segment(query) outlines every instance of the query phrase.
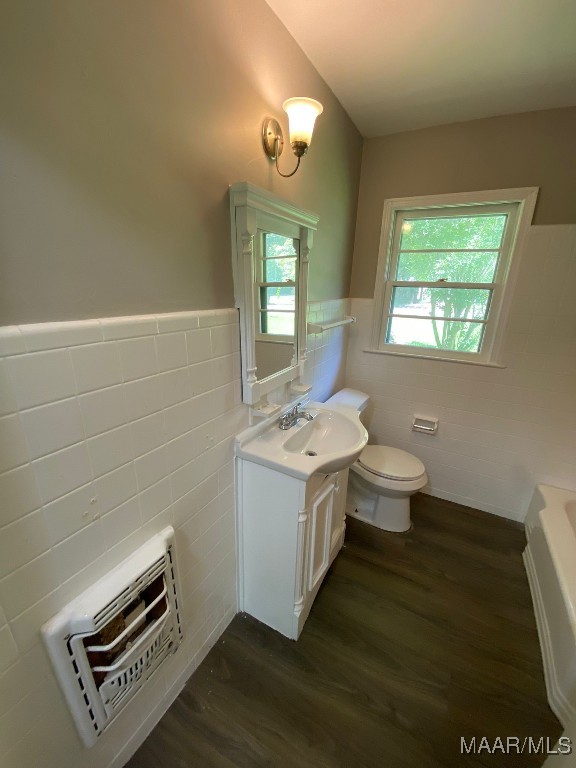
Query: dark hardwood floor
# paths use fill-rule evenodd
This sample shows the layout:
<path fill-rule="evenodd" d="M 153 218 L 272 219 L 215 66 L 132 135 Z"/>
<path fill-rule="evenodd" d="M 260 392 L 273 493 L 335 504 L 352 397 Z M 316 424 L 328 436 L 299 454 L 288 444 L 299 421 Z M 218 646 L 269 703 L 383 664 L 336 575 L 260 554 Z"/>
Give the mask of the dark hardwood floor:
<path fill-rule="evenodd" d="M 129 768 L 259 768 L 265 766 L 325 768 L 495 768 L 543 765 L 545 755 L 461 752 L 461 737 L 469 748 L 472 737 L 487 737 L 491 750 L 497 737 L 549 737 L 551 746 L 563 730 L 547 704 L 538 640 L 529 589 L 521 557 L 525 541 L 521 525 L 462 506 L 419 494 L 412 499 L 413 530 L 407 534 L 388 534 L 349 518 L 345 546 L 328 574 L 297 644 L 245 615 L 237 616 L 145 743 L 128 764 Z"/>

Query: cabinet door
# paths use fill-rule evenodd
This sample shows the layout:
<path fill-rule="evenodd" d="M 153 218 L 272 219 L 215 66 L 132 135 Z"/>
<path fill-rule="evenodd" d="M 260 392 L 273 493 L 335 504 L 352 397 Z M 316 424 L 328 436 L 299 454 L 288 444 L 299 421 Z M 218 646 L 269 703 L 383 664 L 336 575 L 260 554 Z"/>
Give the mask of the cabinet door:
<path fill-rule="evenodd" d="M 319 585 L 330 564 L 330 556 L 332 525 L 333 503 L 336 482 L 334 478 L 330 478 L 321 488 L 311 501 L 310 510 L 310 527 L 308 577 L 308 592 L 314 592 Z"/>

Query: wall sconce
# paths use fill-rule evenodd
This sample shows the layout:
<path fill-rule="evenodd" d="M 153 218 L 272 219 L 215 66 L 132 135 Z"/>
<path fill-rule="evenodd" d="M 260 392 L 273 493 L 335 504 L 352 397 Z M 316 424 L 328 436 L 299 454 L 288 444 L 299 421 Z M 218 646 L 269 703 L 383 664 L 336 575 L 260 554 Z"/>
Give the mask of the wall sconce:
<path fill-rule="evenodd" d="M 323 105 L 312 98 L 296 97 L 285 101 L 282 106 L 288 115 L 290 142 L 294 153 L 298 159 L 296 167 L 291 173 L 285 174 L 280 171 L 278 165 L 278 157 L 282 154 L 284 143 L 282 130 L 278 121 L 273 118 L 266 118 L 263 123 L 262 136 L 264 149 L 268 157 L 275 161 L 277 171 L 282 176 L 286 178 L 293 176 L 299 168 L 301 158 L 310 146 L 315 120 L 323 111 Z"/>

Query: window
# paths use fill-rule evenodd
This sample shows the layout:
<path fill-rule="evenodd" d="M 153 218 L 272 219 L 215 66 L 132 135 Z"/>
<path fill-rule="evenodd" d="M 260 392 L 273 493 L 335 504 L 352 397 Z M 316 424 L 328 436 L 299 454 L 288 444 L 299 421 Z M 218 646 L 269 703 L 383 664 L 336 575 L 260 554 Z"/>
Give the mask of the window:
<path fill-rule="evenodd" d="M 537 188 L 479 193 L 470 193 L 420 198 L 388 200 L 385 204 L 375 295 L 375 307 L 372 349 L 377 351 L 489 364 L 495 364 L 500 330 L 506 313 L 514 265 L 513 256 L 521 235 L 531 220 L 536 198 Z"/>
<path fill-rule="evenodd" d="M 256 310 L 258 314 L 257 323 L 257 337 L 265 336 L 270 340 L 294 341 L 295 327 L 298 254 L 299 241 L 294 238 L 268 232 L 259 231 L 259 243 L 257 264 L 258 274 L 256 283 L 259 294 Z"/>

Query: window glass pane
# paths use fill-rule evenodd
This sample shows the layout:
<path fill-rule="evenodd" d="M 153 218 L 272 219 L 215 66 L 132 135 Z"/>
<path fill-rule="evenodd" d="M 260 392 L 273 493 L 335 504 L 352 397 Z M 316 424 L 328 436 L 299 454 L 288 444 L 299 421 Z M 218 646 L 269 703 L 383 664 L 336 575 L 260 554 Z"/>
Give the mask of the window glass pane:
<path fill-rule="evenodd" d="M 429 249 L 474 248 L 500 248 L 507 216 L 503 214 L 497 215 L 485 215 L 410 219 L 408 214 L 404 219 L 400 244 L 400 250 L 408 249 L 413 250 Z"/>
<path fill-rule="evenodd" d="M 422 347 L 465 352 L 478 352 L 481 344 L 484 326 L 483 324 L 458 321 L 448 321 L 433 319 L 418 319 L 398 317 L 391 317 L 388 324 L 386 343 L 406 345 L 416 347 Z"/>
<path fill-rule="evenodd" d="M 486 319 L 492 291 L 486 289 L 434 288 L 414 286 L 416 287 L 395 287 L 393 291 L 391 313 L 397 315 L 421 315 L 425 317 L 442 317 L 466 319 Z"/>
<path fill-rule="evenodd" d="M 297 255 L 296 245 L 299 241 L 288 237 L 271 233 L 264 233 L 264 254 L 265 258 L 270 258 L 282 256 Z"/>
<path fill-rule="evenodd" d="M 263 287 L 260 289 L 261 299 L 261 309 L 270 309 L 295 310 L 295 287 L 284 287 L 276 286 L 274 287 Z"/>
<path fill-rule="evenodd" d="M 432 282 L 443 279 L 449 282 L 493 282 L 498 258 L 498 252 L 435 252 L 431 253 L 411 252 L 401 252 L 399 255 L 396 279 L 406 281 L 415 281 Z"/>
<path fill-rule="evenodd" d="M 263 265 L 263 282 L 284 282 L 289 281 L 296 282 L 296 258 L 280 258 L 278 259 L 264 260 Z"/>
<path fill-rule="evenodd" d="M 294 336 L 295 330 L 295 313 L 287 312 L 260 311 L 260 332 L 272 335 Z"/>

